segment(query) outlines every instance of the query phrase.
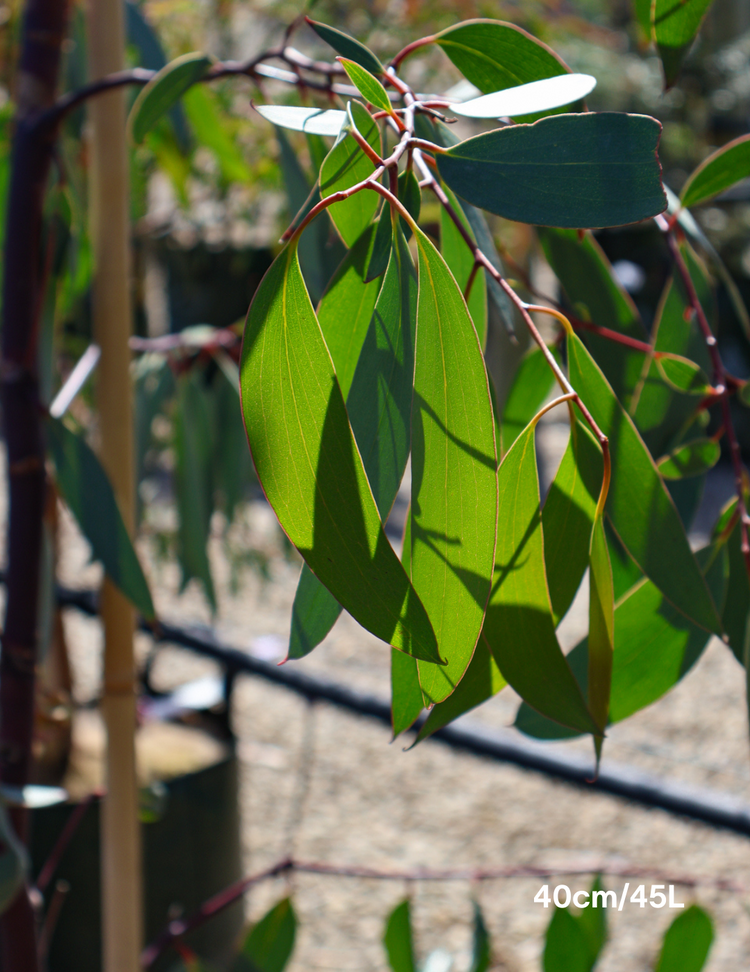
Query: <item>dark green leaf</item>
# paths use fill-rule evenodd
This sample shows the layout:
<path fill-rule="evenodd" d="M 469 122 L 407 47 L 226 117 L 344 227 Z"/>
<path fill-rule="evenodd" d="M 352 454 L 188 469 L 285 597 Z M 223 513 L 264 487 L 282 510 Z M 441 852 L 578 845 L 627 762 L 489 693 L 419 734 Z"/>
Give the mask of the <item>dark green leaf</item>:
<path fill-rule="evenodd" d="M 474 257 L 447 210 L 440 206 L 440 246 L 441 252 L 459 287 L 464 294 L 474 266 Z M 487 330 L 487 290 L 482 272 L 475 277 L 467 303 L 468 308 L 482 347 L 486 346 Z M 455 196 L 449 188 L 445 187 L 446 194 L 467 232 L 475 239 L 468 220 Z"/>
<path fill-rule="evenodd" d="M 750 171 L 750 135 L 745 135 L 730 142 L 711 154 L 691 175 L 683 188 L 680 198 L 683 206 L 688 207 L 697 205 L 722 192 L 746 177 Z"/>
<path fill-rule="evenodd" d="M 533 346 L 521 361 L 506 399 L 501 422 L 501 456 L 506 454 L 522 431 L 526 428 L 546 400 L 554 382 L 554 374 L 542 352 L 537 346 Z"/>
<path fill-rule="evenodd" d="M 738 394 L 738 398 L 741 403 L 746 406 L 750 407 L 750 381 L 745 381 L 739 390 Z"/>
<path fill-rule="evenodd" d="M 204 54 L 197 52 L 183 55 L 172 61 L 159 71 L 140 92 L 133 105 L 128 121 L 128 125 L 132 140 L 137 144 L 141 143 L 147 133 L 165 113 L 169 111 L 189 88 L 203 77 L 211 66 L 211 58 Z"/>
<path fill-rule="evenodd" d="M 383 940 L 390 968 L 394 972 L 416 972 L 416 966 L 414 954 L 410 916 L 410 903 L 407 898 L 395 908 L 388 918 Z"/>
<path fill-rule="evenodd" d="M 393 110 L 388 95 L 380 81 L 371 73 L 355 61 L 342 57 L 338 57 L 351 81 L 366 101 L 379 110 L 391 113 Z"/>
<path fill-rule="evenodd" d="M 679 355 L 660 353 L 655 360 L 656 368 L 665 382 L 674 389 L 685 394 L 706 396 L 711 390 L 710 382 L 699 365 L 689 359 Z"/>
<path fill-rule="evenodd" d="M 279 902 L 251 929 L 242 946 L 241 955 L 249 961 L 252 972 L 283 972 L 291 957 L 294 947 L 297 921 L 291 899 L 287 898 Z"/>
<path fill-rule="evenodd" d="M 713 940 L 713 924 L 708 914 L 696 904 L 687 909 L 674 920 L 667 931 L 655 972 L 702 972 Z"/>
<path fill-rule="evenodd" d="M 289 245 L 277 258 L 258 288 L 248 315 L 243 344 L 241 372 L 242 403 L 246 430 L 259 480 L 285 531 L 321 582 L 363 626 L 397 648 L 426 659 L 438 660 L 437 641 L 426 613 L 386 537 L 349 422 L 339 384 L 300 271 L 295 246 Z"/>
<path fill-rule="evenodd" d="M 550 116 L 530 125 L 509 126 L 473 137 L 438 156 L 438 168 L 442 177 L 459 196 L 476 206 L 509 219 L 532 224 L 575 228 L 616 226 L 635 222 L 658 214 L 666 208 L 666 199 L 661 184 L 661 172 L 656 152 L 662 126 L 650 116 L 605 112 Z"/>
<path fill-rule="evenodd" d="M 556 908 L 546 932 L 543 965 L 544 972 L 591 972 L 589 945 L 586 934 L 575 918 L 567 908 Z"/>
<path fill-rule="evenodd" d="M 154 620 L 155 612 L 148 585 L 121 516 L 110 482 L 97 457 L 83 439 L 69 430 L 60 420 L 49 417 L 46 425 L 49 445 L 55 465 L 57 486 L 92 548 L 94 557 L 101 561 L 111 580 L 147 620 Z"/>
<path fill-rule="evenodd" d="M 490 588 L 494 558 L 497 506 L 496 451 L 493 414 L 482 350 L 462 296 L 444 260 L 423 232 L 415 230 L 419 259 L 419 286 L 417 320 L 417 345 L 412 416 L 411 575 L 449 663 L 444 668 L 420 663 L 420 683 L 427 699 L 440 702 L 456 687 L 471 660 L 481 629 Z"/>
<path fill-rule="evenodd" d="M 386 204 L 382 209 L 375 231 L 375 236 L 364 279 L 369 282 L 382 275 L 388 265 L 391 249 L 393 230 L 390 206 Z"/>
<path fill-rule="evenodd" d="M 355 62 L 372 74 L 377 75 L 384 73 L 384 69 L 378 58 L 361 43 L 342 31 L 312 20 L 306 17 L 306 21 L 320 37 L 340 55 Z"/>
<path fill-rule="evenodd" d="M 617 400 L 602 373 L 576 335 L 568 337 L 569 372 L 572 384 L 609 440 L 612 459 L 612 478 L 606 509 L 616 533 L 636 563 L 670 601 L 697 624 L 719 635 L 722 631 L 715 607 L 691 550 L 677 511 L 659 475 L 654 462 L 629 417 Z"/>
<path fill-rule="evenodd" d="M 413 724 L 421 713 L 425 703 L 419 680 L 417 663 L 412 657 L 392 649 L 391 654 L 391 670 L 392 722 L 394 739 Z M 407 514 L 405 523 L 402 546 L 402 563 L 408 574 L 410 570 L 410 554 L 411 550 L 410 529 L 410 518 Z"/>
<path fill-rule="evenodd" d="M 228 527 L 234 519 L 236 508 L 243 498 L 248 485 L 255 481 L 252 463 L 247 447 L 239 401 L 239 370 L 232 359 L 226 361 L 227 371 L 215 376 L 210 392 L 215 400 L 215 414 L 213 480 L 214 488 L 219 491 Z"/>
<path fill-rule="evenodd" d="M 683 60 L 689 49 L 713 0 L 653 0 L 651 11 L 652 28 L 664 69 L 666 86 L 670 87 L 676 80 Z"/>
<path fill-rule="evenodd" d="M 614 599 L 612 574 L 602 517 L 599 513 L 595 517 L 591 536 L 589 632 L 588 637 L 588 699 L 589 709 L 603 732 L 608 722 L 614 642 Z M 602 736 L 595 740 L 598 760 L 601 755 Z"/>
<path fill-rule="evenodd" d="M 612 569 L 615 601 L 617 602 L 643 577 L 642 572 L 630 556 L 613 530 L 609 521 L 605 519 L 605 532 L 607 536 L 610 560 Z"/>
<path fill-rule="evenodd" d="M 251 181 L 252 173 L 235 140 L 234 135 L 224 116 L 215 96 L 206 86 L 194 86 L 185 93 L 182 101 L 197 142 L 211 150 L 215 156 L 224 180 L 229 183 L 246 183 Z"/>
<path fill-rule="evenodd" d="M 722 622 L 729 640 L 729 645 L 740 663 L 745 664 L 745 645 L 750 629 L 750 581 L 741 547 L 741 530 L 738 522 L 733 529 L 726 544 L 729 567 L 729 574 L 726 597 L 722 612 Z"/>
<path fill-rule="evenodd" d="M 421 192 L 418 181 L 413 170 L 409 169 L 400 174 L 398 180 L 398 197 L 414 220 L 418 222 L 421 209 Z M 400 219 L 401 227 L 406 236 L 407 240 L 411 237 L 411 226 L 402 216 Z"/>
<path fill-rule="evenodd" d="M 658 469 L 663 478 L 671 480 L 677 480 L 698 475 L 713 467 L 719 460 L 721 451 L 719 443 L 709 438 L 699 438 L 677 448 L 658 462 Z"/>
<path fill-rule="evenodd" d="M 323 199 L 336 192 L 347 189 L 368 178 L 374 172 L 374 165 L 351 134 L 342 134 L 325 159 L 320 171 L 320 194 Z M 370 224 L 375 214 L 379 201 L 378 195 L 371 191 L 362 191 L 349 198 L 333 204 L 328 211 L 346 245 L 351 248 Z M 367 110 L 358 102 L 350 102 L 348 107 L 352 120 L 358 131 L 379 156 L 382 151 L 380 132 L 377 124 Z"/>
<path fill-rule="evenodd" d="M 487 972 L 490 966 L 491 956 L 491 947 L 489 934 L 484 921 L 482 911 L 477 901 L 473 901 L 474 915 L 474 927 L 472 956 L 469 972 Z"/>
<path fill-rule="evenodd" d="M 320 644 L 332 629 L 342 610 L 338 602 L 316 577 L 305 562 L 302 568 L 292 608 L 291 628 L 287 659 L 298 659 L 304 657 Z M 394 651 L 401 658 L 403 653 Z"/>
<path fill-rule="evenodd" d="M 597 728 L 556 638 L 545 574 L 538 477 L 534 446 L 534 425 L 530 425 L 517 439 L 502 461 L 498 474 L 500 512 L 493 588 L 482 634 L 505 679 L 533 707 L 557 721 L 583 731 L 597 733 Z"/>

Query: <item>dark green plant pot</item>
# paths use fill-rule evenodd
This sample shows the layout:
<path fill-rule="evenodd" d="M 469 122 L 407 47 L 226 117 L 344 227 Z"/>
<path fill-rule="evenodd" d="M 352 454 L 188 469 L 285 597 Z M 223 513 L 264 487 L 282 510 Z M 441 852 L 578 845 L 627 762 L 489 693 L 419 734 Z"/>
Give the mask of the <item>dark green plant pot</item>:
<path fill-rule="evenodd" d="M 163 812 L 156 821 L 143 824 L 146 942 L 152 941 L 171 919 L 179 914 L 190 915 L 204 900 L 242 877 L 242 869 L 236 756 L 231 756 L 213 766 L 166 782 L 166 798 Z M 96 800 L 87 810 L 60 863 L 52 883 L 61 878 L 70 884 L 51 943 L 48 972 L 101 972 L 99 805 Z M 185 942 L 201 956 L 219 963 L 230 954 L 244 923 L 241 900 L 186 937 Z M 73 808 L 69 803 L 35 810 L 32 814 L 31 855 L 34 875 L 39 872 Z M 162 972 L 175 963 L 175 953 L 170 950 L 152 967 L 157 972 Z"/>

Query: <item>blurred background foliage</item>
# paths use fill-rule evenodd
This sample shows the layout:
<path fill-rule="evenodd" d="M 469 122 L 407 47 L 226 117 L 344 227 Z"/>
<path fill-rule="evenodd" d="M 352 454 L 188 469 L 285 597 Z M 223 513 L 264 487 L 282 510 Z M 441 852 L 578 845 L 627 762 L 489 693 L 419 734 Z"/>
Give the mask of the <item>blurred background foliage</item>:
<path fill-rule="evenodd" d="M 257 493 L 234 391 L 240 325 L 254 290 L 278 248 L 279 235 L 312 186 L 316 145 L 293 133 L 279 140 L 272 127 L 259 121 L 250 99 L 324 104 L 316 93 L 271 81 L 260 87 L 242 77 L 194 87 L 131 155 L 136 352 L 134 371 L 141 527 L 162 557 L 178 557 L 184 583 L 197 577 L 213 610 L 217 606 L 206 545 L 210 536 L 224 539 L 237 580 L 244 565 L 266 571 L 266 557 L 231 540 L 243 498 Z M 516 3 L 469 0 L 374 0 L 358 4 L 312 0 L 306 11 L 356 36 L 386 60 L 412 39 L 475 16 L 509 20 L 551 45 L 575 71 L 593 74 L 599 82 L 588 102 L 589 108 L 654 114 L 664 125 L 660 154 L 666 184 L 677 193 L 695 166 L 718 147 L 750 130 L 750 6 L 742 0 L 716 0 L 674 87 L 664 91 L 660 62 L 635 19 L 631 0 L 522 0 Z M 91 339 L 89 296 L 91 268 L 86 194 L 88 161 L 84 110 L 66 119 L 47 209 L 44 259 L 53 280 L 44 314 L 42 349 L 46 393 L 50 399 Z M 125 0 L 130 64 L 156 69 L 180 54 L 199 49 L 219 59 L 245 60 L 279 43 L 285 27 L 301 14 L 300 3 L 282 0 Z M 648 326 L 653 320 L 669 269 L 667 254 L 651 221 L 638 226 L 596 234 Z M 697 211 L 699 225 L 722 256 L 747 303 L 750 298 L 750 178 Z M 0 3 L 0 225 L 4 224 L 14 64 L 21 0 Z M 750 360 L 726 288 L 718 281 L 718 336 L 727 369 L 740 378 L 750 375 Z M 499 246 L 523 274 L 534 275 L 544 260 L 531 228 L 496 218 L 491 225 Z M 459 75 L 438 48 L 405 62 L 406 78 L 417 90 L 443 92 L 459 81 Z M 66 47 L 65 88 L 74 88 L 86 80 L 86 61 L 83 2 L 76 2 Z M 320 219 L 311 248 L 321 293 L 342 252 Z M 290 42 L 315 58 L 330 59 L 330 50 L 303 24 Z M 96 437 L 95 414 L 84 395 L 74 405 L 74 419 Z M 737 408 L 735 417 L 745 453 L 750 447 L 750 410 Z M 425 199 L 421 224 L 437 233 L 437 207 Z M 173 498 L 176 502 L 176 518 L 157 514 Z"/>

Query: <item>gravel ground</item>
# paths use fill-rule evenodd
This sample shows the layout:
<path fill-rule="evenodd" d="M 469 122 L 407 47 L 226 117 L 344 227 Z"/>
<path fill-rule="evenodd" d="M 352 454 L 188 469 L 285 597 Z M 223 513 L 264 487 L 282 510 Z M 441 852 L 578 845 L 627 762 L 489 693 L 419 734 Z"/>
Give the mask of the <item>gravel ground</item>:
<path fill-rule="evenodd" d="M 383 727 L 319 704 L 313 707 L 284 689 L 245 677 L 237 684 L 233 715 L 242 766 L 242 804 L 247 872 L 259 871 L 291 851 L 300 859 L 379 868 L 464 868 L 521 865 L 577 867 L 626 861 L 646 868 L 735 880 L 750 887 L 750 842 L 742 837 L 558 782 L 521 769 L 460 753 L 429 741 L 406 753 Z M 494 968 L 516 972 L 540 970 L 543 932 L 551 914 L 533 901 L 540 879 L 516 878 L 491 881 L 473 888 L 468 882 L 412 883 L 299 874 L 256 888 L 248 898 L 248 916 L 254 920 L 291 885 L 301 924 L 291 970 L 381 970 L 386 967 L 381 937 L 386 914 L 406 892 L 411 893 L 419 956 L 445 948 L 457 972 L 469 967 L 472 893 L 481 901 L 494 944 Z M 750 800 L 750 786 L 743 672 L 729 651 L 715 639 L 691 674 L 666 698 L 611 730 L 603 759 L 632 764 L 663 777 L 716 788 Z M 271 512 L 262 502 L 248 505 L 241 527 L 242 538 L 270 555 L 270 582 L 248 570 L 238 596 L 230 593 L 229 570 L 218 540 L 211 551 L 220 602 L 217 631 L 228 643 L 270 659 L 283 656 L 300 562 L 285 558 Z M 375 694 L 389 693 L 389 651 L 345 614 L 322 645 L 299 665 Z M 609 913 L 610 935 L 598 972 L 639 972 L 652 969 L 664 929 L 678 912 L 626 905 L 622 912 Z M 717 934 L 707 968 L 710 972 L 736 972 L 750 963 L 750 896 L 701 887 L 696 892 L 677 887 L 677 900 L 702 903 L 713 914 Z M 158 611 L 166 620 L 208 624 L 211 620 L 199 589 L 193 584 L 179 597 L 177 567 L 155 564 L 146 543 L 141 547 L 152 577 Z M 65 620 L 79 702 L 97 696 L 101 641 L 97 622 L 68 611 Z M 153 675 L 158 687 L 167 688 L 216 670 L 211 662 L 169 647 L 160 651 Z M 73 524 L 65 517 L 61 581 L 82 587 L 96 582 L 99 574 Z M 510 725 L 518 700 L 508 688 L 470 718 L 496 726 Z M 548 478 L 565 442 L 565 428 L 548 421 L 542 433 L 543 478 Z M 573 646 L 585 625 L 586 599 L 580 595 L 560 632 L 564 646 Z M 708 505 L 720 504 L 728 487 L 720 475 L 712 481 Z M 573 891 L 587 887 L 590 878 L 563 878 Z M 552 743 L 557 749 L 588 747 L 590 742 Z M 605 886 L 620 891 L 624 881 L 605 877 Z M 146 653 L 148 641 L 139 635 L 138 653 Z"/>

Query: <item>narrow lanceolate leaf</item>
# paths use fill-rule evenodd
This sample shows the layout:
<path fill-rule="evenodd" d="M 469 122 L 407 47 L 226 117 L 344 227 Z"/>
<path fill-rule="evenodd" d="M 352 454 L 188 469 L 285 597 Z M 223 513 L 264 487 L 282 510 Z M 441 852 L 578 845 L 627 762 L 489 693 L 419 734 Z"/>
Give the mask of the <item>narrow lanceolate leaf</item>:
<path fill-rule="evenodd" d="M 677 80 L 682 62 L 699 30 L 704 17 L 713 0 L 653 0 L 651 11 L 652 33 L 655 39 L 664 70 L 666 86 L 670 87 Z"/>
<path fill-rule="evenodd" d="M 567 73 L 568 69 L 564 62 L 548 47 L 523 30 L 509 23 L 487 20 L 475 20 L 461 23 L 438 34 L 435 40 L 465 77 L 484 93 L 488 93 Z"/>
<path fill-rule="evenodd" d="M 340 55 L 355 62 L 372 74 L 377 75 L 384 73 L 384 69 L 378 58 L 366 47 L 351 36 L 339 30 L 306 17 L 305 19 L 315 32 Z"/>
<path fill-rule="evenodd" d="M 534 427 L 533 423 L 518 438 L 504 458 L 498 473 L 499 505 L 498 537 L 493 587 L 482 635 L 505 679 L 527 702 L 540 712 L 567 726 L 595 734 L 599 731 L 587 707 L 580 689 L 557 642 L 552 615 L 545 572 L 538 478 L 534 445 Z"/>
<path fill-rule="evenodd" d="M 418 222 L 421 210 L 421 193 L 418 180 L 412 168 L 402 171 L 398 178 L 398 197 L 412 217 L 414 222 Z M 408 241 L 411 236 L 411 226 L 404 217 L 400 217 L 400 225 Z"/>
<path fill-rule="evenodd" d="M 320 171 L 320 194 L 323 199 L 336 192 L 347 189 L 367 179 L 374 170 L 374 165 L 351 134 L 342 134 L 325 159 Z M 333 204 L 328 211 L 346 245 L 352 247 L 373 219 L 379 202 L 379 196 L 373 191 L 362 191 L 349 198 Z M 350 102 L 348 108 L 351 113 L 351 119 L 357 130 L 379 156 L 382 151 L 380 132 L 377 124 L 367 110 L 358 102 Z"/>
<path fill-rule="evenodd" d="M 624 225 L 651 217 L 665 210 L 667 203 L 661 183 L 661 171 L 656 152 L 662 125 L 650 116 L 606 112 L 550 116 L 530 125 L 512 125 L 470 138 L 438 156 L 438 168 L 443 179 L 459 196 L 476 206 L 514 221 L 550 226 L 580 228 Z"/>
<path fill-rule="evenodd" d="M 388 95 L 383 86 L 375 76 L 355 61 L 342 57 L 337 58 L 344 68 L 353 84 L 367 102 L 379 110 L 391 113 L 393 110 Z"/>
<path fill-rule="evenodd" d="M 729 573 L 725 603 L 722 610 L 722 621 L 728 637 L 730 647 L 741 664 L 745 664 L 745 648 L 746 640 L 750 634 L 750 581 L 741 547 L 741 532 L 739 523 L 737 523 L 731 533 L 726 545 L 728 557 Z"/>
<path fill-rule="evenodd" d="M 550 111 L 582 99 L 592 91 L 596 85 L 596 79 L 590 75 L 580 74 L 565 74 L 557 77 L 536 81 L 484 95 L 461 103 L 451 105 L 450 110 L 455 114 L 472 118 L 492 118 L 511 117 Z"/>
<path fill-rule="evenodd" d="M 413 658 L 392 648 L 391 653 L 391 710 L 394 739 L 413 724 L 420 715 L 425 704 L 421 687 L 419 683 L 418 662 Z M 411 541 L 410 518 L 407 513 L 402 543 L 402 563 L 408 574 L 410 570 Z"/>
<path fill-rule="evenodd" d="M 48 418 L 47 423 L 48 440 L 55 466 L 58 488 L 92 548 L 94 557 L 102 562 L 105 570 L 113 582 L 147 620 L 154 620 L 155 612 L 148 585 L 121 516 L 110 482 L 97 457 L 82 438 L 72 432 L 58 419 Z"/>
<path fill-rule="evenodd" d="M 520 434 L 529 424 L 547 398 L 554 382 L 554 374 L 540 349 L 535 345 L 521 360 L 506 400 L 502 415 L 501 426 L 501 456 L 505 455 Z"/>
<path fill-rule="evenodd" d="M 579 420 L 572 426 L 568 445 L 544 503 L 542 514 L 544 537 L 544 557 L 554 624 L 558 624 L 569 608 L 589 564 L 590 540 L 595 510 L 602 479 L 602 458 L 600 448 L 585 425 Z"/>
<path fill-rule="evenodd" d="M 437 642 L 427 614 L 386 537 L 354 439 L 339 384 L 302 277 L 294 245 L 289 245 L 278 257 L 259 286 L 250 309 L 244 335 L 241 368 L 242 405 L 247 436 L 260 482 L 285 531 L 321 582 L 364 627 L 393 646 L 422 658 L 438 661 Z"/>
<path fill-rule="evenodd" d="M 491 946 L 489 933 L 486 926 L 480 905 L 475 900 L 473 904 L 474 916 L 474 925 L 471 962 L 469 972 L 487 972 L 490 966 L 491 958 Z"/>
<path fill-rule="evenodd" d="M 586 933 L 577 919 L 568 908 L 556 907 L 553 914 L 545 936 L 545 947 L 543 955 L 543 972 L 591 972 L 592 966 Z"/>
<path fill-rule="evenodd" d="M 196 52 L 182 55 L 162 68 L 140 92 L 134 103 L 129 116 L 128 125 L 131 137 L 136 144 L 140 144 L 159 119 L 171 109 L 188 89 L 205 75 L 211 65 L 211 58 L 204 54 Z"/>
<path fill-rule="evenodd" d="M 474 257 L 457 227 L 445 208 L 440 206 L 440 246 L 443 257 L 461 290 L 464 295 L 474 266 Z M 482 347 L 485 348 L 487 332 L 487 289 L 484 278 L 484 274 L 481 270 L 475 277 L 467 303 L 468 308 Z M 455 196 L 449 188 L 445 187 L 446 194 L 466 231 L 474 240 L 474 236 L 468 220 Z"/>
<path fill-rule="evenodd" d="M 590 569 L 590 596 L 588 650 L 588 702 L 590 711 L 603 733 L 608 721 L 614 644 L 614 597 L 612 573 L 602 515 L 596 515 L 591 536 Z M 601 757 L 602 736 L 595 738 L 597 760 Z"/>
<path fill-rule="evenodd" d="M 278 127 L 320 135 L 338 137 L 342 127 L 347 119 L 346 111 L 341 110 L 312 108 L 297 106 L 255 105 L 255 110 L 267 120 Z"/>
<path fill-rule="evenodd" d="M 698 364 L 683 356 L 663 353 L 658 355 L 655 362 L 658 371 L 665 382 L 675 390 L 686 394 L 704 396 L 711 392 L 711 386 L 706 375 Z"/>
<path fill-rule="evenodd" d="M 663 478 L 670 480 L 677 480 L 702 474 L 712 468 L 719 460 L 721 451 L 719 443 L 713 439 L 707 438 L 699 438 L 679 447 L 658 461 L 658 469 Z"/>
<path fill-rule="evenodd" d="M 728 189 L 747 176 L 750 171 L 750 135 L 745 135 L 730 142 L 712 154 L 691 174 L 680 195 L 681 204 L 686 207 L 697 205 Z"/>
<path fill-rule="evenodd" d="M 417 320 L 417 343 L 412 420 L 411 577 L 432 621 L 441 650 L 448 662 L 444 669 L 420 663 L 420 682 L 428 700 L 439 703 L 453 691 L 469 664 L 481 629 L 492 576 L 497 513 L 496 451 L 493 414 L 482 350 L 462 295 L 444 260 L 422 231 L 415 230 L 419 256 L 419 290 Z"/>
<path fill-rule="evenodd" d="M 240 972 L 246 969 L 250 972 L 283 972 L 290 960 L 294 947 L 297 921 L 291 899 L 287 898 L 279 902 L 256 924 L 252 927 L 243 944 L 240 953 Z"/>
<path fill-rule="evenodd" d="M 387 922 L 383 940 L 390 968 L 394 972 L 416 972 L 410 915 L 410 903 L 407 898 L 399 904 L 390 914 Z"/>
<path fill-rule="evenodd" d="M 706 963 L 713 939 L 713 924 L 709 915 L 697 905 L 692 905 L 677 917 L 667 930 L 655 972 L 701 972 Z"/>
<path fill-rule="evenodd" d="M 612 478 L 606 509 L 616 533 L 636 563 L 673 604 L 697 624 L 720 635 L 722 628 L 716 609 L 691 550 L 677 511 L 649 453 L 629 417 L 619 403 L 603 375 L 577 336 L 568 337 L 570 381 L 609 440 L 612 459 Z"/>
<path fill-rule="evenodd" d="M 375 235 L 372 250 L 369 256 L 364 278 L 367 283 L 381 276 L 386 270 L 390 256 L 393 230 L 390 206 L 386 203 L 382 208 L 380 217 L 375 228 Z"/>

